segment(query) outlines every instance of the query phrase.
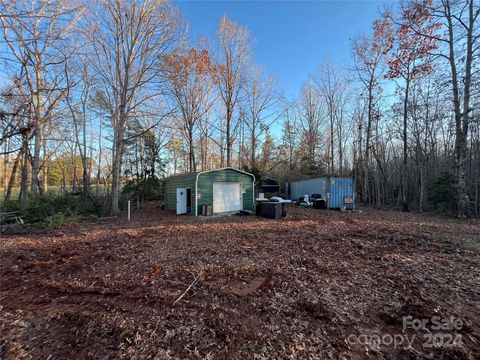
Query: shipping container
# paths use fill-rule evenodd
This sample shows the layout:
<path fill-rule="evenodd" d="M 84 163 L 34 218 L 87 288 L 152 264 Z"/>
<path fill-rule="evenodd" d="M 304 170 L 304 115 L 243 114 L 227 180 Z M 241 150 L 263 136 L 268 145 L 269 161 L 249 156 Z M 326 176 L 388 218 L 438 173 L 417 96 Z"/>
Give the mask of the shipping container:
<path fill-rule="evenodd" d="M 328 179 L 329 183 L 329 189 L 327 199 L 327 204 L 328 208 L 335 209 L 345 206 L 347 208 L 354 209 L 354 200 L 355 202 L 354 192 L 353 179 L 346 177 L 331 177 Z"/>
<path fill-rule="evenodd" d="M 319 178 L 291 182 L 287 183 L 287 190 L 290 199 L 296 201 L 302 198 L 306 195 L 311 196 L 314 194 L 318 194 L 327 201 L 327 207 L 330 209 L 337 209 L 344 206 L 348 209 L 353 209 L 355 205 L 355 200 L 354 183 L 352 179 L 347 177 L 325 177 Z"/>
<path fill-rule="evenodd" d="M 298 200 L 306 195 L 310 196 L 313 194 L 320 194 L 323 199 L 326 199 L 326 195 L 328 190 L 327 186 L 327 182 L 326 178 L 314 178 L 316 179 L 311 179 L 292 182 L 288 182 L 288 195 L 291 200 Z"/>

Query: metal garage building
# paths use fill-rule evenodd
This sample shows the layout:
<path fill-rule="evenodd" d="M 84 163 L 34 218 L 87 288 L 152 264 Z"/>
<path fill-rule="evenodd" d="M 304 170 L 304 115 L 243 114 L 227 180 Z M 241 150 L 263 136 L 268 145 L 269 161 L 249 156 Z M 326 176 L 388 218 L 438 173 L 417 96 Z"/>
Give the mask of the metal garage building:
<path fill-rule="evenodd" d="M 185 214 L 189 213 L 196 216 L 200 214 L 202 205 L 213 205 L 213 213 L 219 213 L 243 210 L 253 211 L 254 205 L 254 188 L 255 178 L 252 174 L 233 168 L 222 168 L 220 169 L 178 175 L 167 178 L 165 181 L 164 193 L 165 197 L 165 208 L 174 210 L 179 214 Z"/>
<path fill-rule="evenodd" d="M 290 200 L 296 200 L 302 198 L 306 195 L 319 194 L 327 201 L 327 207 L 331 209 L 339 208 L 341 206 L 354 207 L 355 199 L 354 183 L 352 179 L 347 177 L 325 177 L 319 178 L 291 182 L 287 183 L 287 190 Z M 346 198 L 350 198 L 351 202 L 345 203 Z"/>

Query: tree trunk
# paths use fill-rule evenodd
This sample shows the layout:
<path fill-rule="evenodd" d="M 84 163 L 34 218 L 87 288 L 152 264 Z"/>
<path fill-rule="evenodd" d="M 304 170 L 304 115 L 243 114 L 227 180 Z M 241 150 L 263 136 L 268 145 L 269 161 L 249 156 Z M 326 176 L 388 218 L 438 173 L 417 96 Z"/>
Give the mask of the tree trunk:
<path fill-rule="evenodd" d="M 466 190 L 466 175 L 467 153 L 467 145 L 465 140 L 462 135 L 457 141 L 456 171 L 457 173 L 457 217 L 462 218 L 468 216 L 469 200 Z"/>
<path fill-rule="evenodd" d="M 189 172 L 191 173 L 196 172 L 196 171 L 195 150 L 193 136 L 193 132 L 192 125 L 191 123 L 188 129 L 188 135 L 189 155 Z"/>
<path fill-rule="evenodd" d="M 112 174 L 111 197 L 111 207 L 110 209 L 111 215 L 117 215 L 120 213 L 119 204 L 120 182 L 121 164 L 123 146 L 123 142 L 117 138 L 112 166 Z"/>
<path fill-rule="evenodd" d="M 370 202 L 369 195 L 369 161 L 370 139 L 371 130 L 373 107 L 373 80 L 372 78 L 369 85 L 368 94 L 368 113 L 366 134 L 365 145 L 364 171 L 363 197 L 364 206 Z"/>
<path fill-rule="evenodd" d="M 227 126 L 227 137 L 226 135 L 227 141 L 227 167 L 230 167 L 232 164 L 232 146 L 230 138 L 230 123 L 228 123 Z"/>
<path fill-rule="evenodd" d="M 38 119 L 36 122 L 35 132 L 34 149 L 32 160 L 31 181 L 31 192 L 34 194 L 38 194 L 39 190 L 39 181 L 38 176 L 40 168 L 40 160 L 41 144 L 41 140 L 42 128 Z"/>
<path fill-rule="evenodd" d="M 5 194 L 5 199 L 6 201 L 10 199 L 11 195 L 11 191 L 15 182 L 15 179 L 18 168 L 18 166 L 20 162 L 21 157 L 21 153 L 19 153 L 16 158 L 14 162 L 12 170 L 11 175 L 8 182 Z"/>
<path fill-rule="evenodd" d="M 85 114 L 83 114 L 83 151 L 81 152 L 82 158 L 82 165 L 83 169 L 82 180 L 82 194 L 83 198 L 88 196 L 90 183 L 89 178 L 90 178 L 89 163 L 87 158 L 86 127 Z"/>
<path fill-rule="evenodd" d="M 124 138 L 128 117 L 126 109 L 127 100 L 127 93 L 126 95 L 128 81 L 126 79 L 123 90 L 119 103 L 119 112 L 114 131 L 114 149 L 112 167 L 111 203 L 111 207 L 110 209 L 111 215 L 115 216 L 120 213 L 119 204 L 120 191 L 121 183 L 120 185 L 121 166 L 124 144 Z"/>
<path fill-rule="evenodd" d="M 466 178 L 465 180 L 467 157 L 467 143 L 470 118 L 470 93 L 472 74 L 473 50 L 474 11 L 473 13 L 473 0 L 470 0 L 469 5 L 469 21 L 467 35 L 465 70 L 463 101 L 463 112 L 462 114 L 463 120 L 461 132 L 461 140 L 459 144 L 458 164 L 457 166 L 458 170 L 457 199 L 457 217 L 464 217 L 469 215 L 470 203 L 466 190 Z"/>
<path fill-rule="evenodd" d="M 98 162 L 97 173 L 96 194 L 98 195 L 100 186 L 101 174 L 101 169 L 102 149 L 102 120 L 100 117 L 99 126 L 99 138 L 98 142 L 99 148 Z"/>
<path fill-rule="evenodd" d="M 224 167 L 225 165 L 225 145 L 226 145 L 224 141 L 224 137 L 223 133 L 222 133 L 220 141 L 220 159 L 221 167 Z"/>
<path fill-rule="evenodd" d="M 178 159 L 178 157 L 177 151 L 175 148 L 173 152 L 174 162 L 174 175 L 178 174 L 177 173 Z"/>
<path fill-rule="evenodd" d="M 448 57 L 449 61 L 452 79 L 452 87 L 456 133 L 455 146 L 455 150 L 457 190 L 457 217 L 462 218 L 467 215 L 469 204 L 466 188 L 465 173 L 466 175 L 467 140 L 469 124 L 469 104 L 470 100 L 471 74 L 473 55 L 473 35 L 474 23 L 473 0 L 470 0 L 468 4 L 468 21 L 466 37 L 465 74 L 463 78 L 464 86 L 463 112 L 461 111 L 457 68 L 455 50 L 455 42 L 453 18 L 451 3 L 447 1 L 443 3 L 447 22 L 449 53 Z"/>
<path fill-rule="evenodd" d="M 39 171 L 41 171 L 41 180 L 39 186 L 39 191 L 41 195 L 47 194 L 48 190 L 48 161 L 46 161 L 47 147 L 47 140 L 45 135 L 43 132 L 44 128 L 42 128 L 42 143 L 44 158 L 45 158 L 43 163 L 40 167 Z"/>
<path fill-rule="evenodd" d="M 475 206 L 475 216 L 478 218 L 480 216 L 479 207 L 479 199 L 480 181 L 478 178 L 475 183 L 475 198 L 474 202 Z"/>
<path fill-rule="evenodd" d="M 83 167 L 82 186 L 82 196 L 86 197 L 87 195 L 88 197 L 89 189 L 89 167 L 87 162 L 85 160 L 83 163 Z"/>
<path fill-rule="evenodd" d="M 409 211 L 408 202 L 408 192 L 407 188 L 408 184 L 408 141 L 407 137 L 408 119 L 408 107 L 409 93 L 410 81 L 409 76 L 407 73 L 406 84 L 403 111 L 403 154 L 402 189 L 402 211 Z"/>
<path fill-rule="evenodd" d="M 250 161 L 251 169 L 255 169 L 256 165 L 256 157 L 255 155 L 257 150 L 256 148 L 256 144 L 255 127 L 255 122 L 252 123 L 251 138 L 251 148 Z"/>
<path fill-rule="evenodd" d="M 422 165 L 420 165 L 420 184 L 419 203 L 419 210 L 422 211 L 424 210 L 425 196 L 425 166 L 422 162 Z"/>
<path fill-rule="evenodd" d="M 232 116 L 230 107 L 227 107 L 226 128 L 226 166 L 229 167 L 231 166 L 231 152 L 232 148 L 231 133 L 231 118 Z"/>
<path fill-rule="evenodd" d="M 364 196 L 363 189 L 364 183 L 363 178 L 364 174 L 363 151 L 362 145 L 363 143 L 363 117 L 359 118 L 358 135 L 358 147 L 357 152 L 358 160 L 358 166 L 355 166 L 355 181 L 357 189 L 361 194 L 360 201 L 364 202 Z"/>
<path fill-rule="evenodd" d="M 330 172 L 332 176 L 335 175 L 334 162 L 334 133 L 333 114 L 331 118 L 330 131 L 330 149 L 331 167 Z"/>
<path fill-rule="evenodd" d="M 238 157 L 237 168 L 240 169 L 242 168 L 243 147 L 244 143 L 243 144 L 244 135 L 243 122 L 243 118 L 242 121 L 240 124 L 240 129 L 238 145 Z"/>
<path fill-rule="evenodd" d="M 48 192 L 48 165 L 46 162 L 42 167 L 41 171 L 42 175 L 42 179 L 40 189 L 40 193 L 43 194 L 47 194 Z"/>
<path fill-rule="evenodd" d="M 28 195 L 28 186 L 29 168 L 28 154 L 29 146 L 30 132 L 26 132 L 28 133 L 23 134 L 23 141 L 21 155 L 22 153 L 22 160 L 21 179 L 20 184 L 19 201 L 21 205 L 23 205 Z"/>
<path fill-rule="evenodd" d="M 120 185 L 121 163 L 123 153 L 125 125 L 127 122 L 127 115 L 125 111 L 126 107 L 124 102 L 122 101 L 120 105 L 120 111 L 118 121 L 114 130 L 114 145 L 112 168 L 111 202 L 111 207 L 110 209 L 111 215 L 115 216 L 120 213 L 119 204 L 120 191 L 121 183 Z"/>
<path fill-rule="evenodd" d="M 339 129 L 339 140 L 338 138 L 339 144 L 339 176 L 342 177 L 343 175 L 343 163 L 344 159 L 342 142 L 342 138 L 341 129 Z"/>

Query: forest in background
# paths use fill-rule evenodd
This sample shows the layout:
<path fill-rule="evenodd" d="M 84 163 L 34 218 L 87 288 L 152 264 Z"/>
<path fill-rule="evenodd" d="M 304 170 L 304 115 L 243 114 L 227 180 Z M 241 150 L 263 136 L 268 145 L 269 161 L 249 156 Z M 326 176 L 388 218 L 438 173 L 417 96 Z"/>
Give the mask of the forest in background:
<path fill-rule="evenodd" d="M 480 51 L 479 4 L 471 0 L 405 0 L 380 13 L 369 34 L 351 35 L 352 64 L 342 64 L 327 57 L 306 80 L 297 98 L 286 98 L 275 78 L 262 66 L 255 63 L 253 48 L 254 33 L 225 16 L 219 20 L 216 38 L 195 40 L 189 37 L 187 20 L 171 2 L 156 0 L 54 1 L 0 0 L 2 81 L 0 92 L 0 185 L 6 203 L 38 209 L 52 191 L 77 196 L 90 205 L 91 212 L 119 214 L 123 194 L 137 198 L 154 194 L 164 176 L 230 166 L 254 173 L 257 179 L 274 178 L 280 182 L 322 176 L 349 176 L 355 179 L 358 201 L 366 205 L 425 210 L 438 209 L 455 211 L 458 217 L 480 215 Z"/>

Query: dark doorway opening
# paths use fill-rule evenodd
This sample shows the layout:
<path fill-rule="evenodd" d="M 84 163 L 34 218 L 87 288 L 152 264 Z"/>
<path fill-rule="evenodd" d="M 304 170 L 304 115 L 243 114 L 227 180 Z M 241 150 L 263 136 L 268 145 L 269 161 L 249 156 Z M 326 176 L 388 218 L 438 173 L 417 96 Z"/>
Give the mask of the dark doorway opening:
<path fill-rule="evenodd" d="M 190 188 L 187 188 L 187 194 L 186 198 L 187 204 L 187 213 L 191 214 L 192 212 L 192 193 Z"/>

